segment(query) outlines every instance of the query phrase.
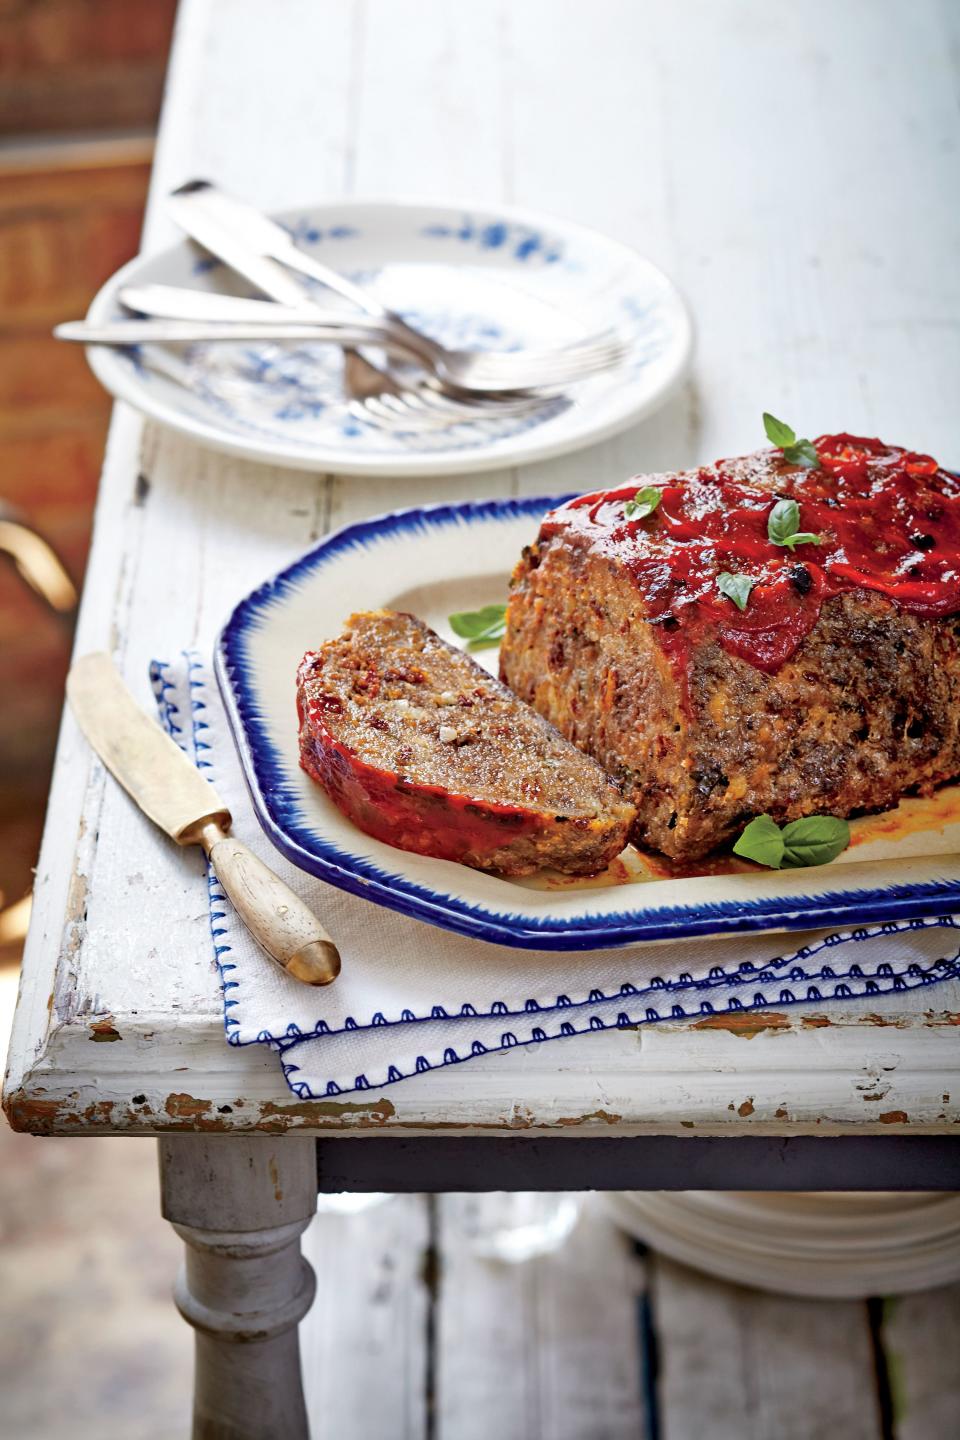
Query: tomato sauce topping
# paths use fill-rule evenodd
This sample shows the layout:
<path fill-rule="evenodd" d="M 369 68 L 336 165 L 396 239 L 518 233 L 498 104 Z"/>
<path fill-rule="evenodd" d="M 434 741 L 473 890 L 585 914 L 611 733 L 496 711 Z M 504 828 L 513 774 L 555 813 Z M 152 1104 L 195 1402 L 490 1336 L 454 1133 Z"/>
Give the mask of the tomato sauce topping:
<path fill-rule="evenodd" d="M 658 477 L 642 477 L 623 487 L 579 497 L 545 517 L 541 537 L 573 530 L 629 572 L 642 595 L 647 620 L 658 627 L 662 646 L 675 668 L 685 670 L 691 647 L 711 633 L 728 652 L 771 674 L 791 657 L 816 623 L 824 600 L 858 588 L 880 593 L 904 610 L 936 619 L 960 612 L 960 482 L 929 457 L 874 439 L 837 433 L 813 441 L 821 466 L 809 469 L 788 463 L 777 450 L 722 462 L 658 482 Z M 820 537 L 792 548 L 775 544 L 767 534 L 772 506 L 785 498 L 799 504 L 799 530 Z M 642 484 L 661 489 L 661 502 L 648 518 L 628 518 L 625 508 Z M 753 584 L 742 611 L 717 588 L 717 577 L 724 572 L 746 577 Z"/>

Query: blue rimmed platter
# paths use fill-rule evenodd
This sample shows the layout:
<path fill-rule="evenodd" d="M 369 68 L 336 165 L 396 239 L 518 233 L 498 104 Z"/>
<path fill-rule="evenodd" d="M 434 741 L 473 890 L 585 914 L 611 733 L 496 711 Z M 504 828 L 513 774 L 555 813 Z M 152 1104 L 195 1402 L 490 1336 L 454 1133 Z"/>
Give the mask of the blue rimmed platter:
<path fill-rule="evenodd" d="M 686 375 L 692 350 L 692 327 L 686 306 L 669 278 L 631 248 L 578 224 L 511 207 L 367 200 L 329 202 L 276 215 L 304 250 L 363 284 L 414 324 L 450 346 L 481 349 L 542 348 L 613 326 L 630 342 L 626 358 L 616 368 L 571 387 L 568 395 L 529 417 L 499 417 L 417 434 L 381 430 L 351 416 L 343 390 L 341 353 L 335 346 L 249 342 L 119 349 L 94 346 L 87 351 L 92 367 L 107 390 L 145 413 L 211 447 L 249 458 L 352 475 L 423 475 L 488 470 L 544 459 L 596 442 L 641 419 L 664 403 Z M 161 253 L 136 258 L 109 280 L 94 300 L 87 318 L 99 322 L 126 316 L 117 294 L 124 284 L 154 282 L 236 294 L 254 294 L 225 267 L 185 240 Z"/>
<path fill-rule="evenodd" d="M 708 863 L 701 874 L 670 875 L 661 863 L 628 847 L 604 876 L 585 881 L 550 875 L 511 880 L 392 848 L 360 833 L 299 768 L 294 696 L 295 672 L 303 652 L 338 634 L 351 611 L 381 607 L 413 611 L 452 641 L 447 615 L 502 599 L 519 550 L 535 536 L 540 516 L 566 496 L 433 506 L 399 511 L 352 525 L 329 537 L 239 603 L 218 638 L 216 661 L 218 679 L 258 816 L 269 838 L 294 864 L 350 892 L 430 923 L 492 942 L 528 948 L 572 950 L 751 932 L 849 926 L 960 911 L 960 799 L 955 786 L 924 799 L 906 799 L 895 813 L 853 821 L 853 845 L 831 865 L 791 871 L 763 871 L 734 860 Z M 493 671 L 496 651 L 478 656 Z"/>

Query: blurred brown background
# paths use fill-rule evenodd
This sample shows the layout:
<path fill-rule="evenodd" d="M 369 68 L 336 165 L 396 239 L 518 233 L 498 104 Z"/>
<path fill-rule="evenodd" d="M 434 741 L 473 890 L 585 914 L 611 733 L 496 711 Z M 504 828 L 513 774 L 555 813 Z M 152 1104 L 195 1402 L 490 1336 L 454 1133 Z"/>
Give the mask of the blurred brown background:
<path fill-rule="evenodd" d="M 136 253 L 177 0 L 0 0 L 0 520 L 20 520 L 51 543 L 78 588 L 82 578 L 111 402 L 89 372 L 82 351 L 52 341 L 49 332 L 54 322 L 83 315 L 95 291 L 117 267 Z M 67 660 L 72 616 L 57 613 L 25 583 L 8 553 L 0 552 L 0 814 L 0 911 L 29 892 L 40 837 Z M 20 926 L 0 924 L 0 958 L 13 958 Z"/>
<path fill-rule="evenodd" d="M 82 351 L 49 338 L 56 321 L 83 316 L 94 293 L 116 268 L 137 252 L 176 0 L 0 0 L 0 931 L 0 1073 L 3 1066 L 28 907 L 17 903 L 30 891 L 39 846 L 72 632 L 72 608 L 58 612 L 24 581 L 10 552 L 29 528 L 51 544 L 78 590 L 82 581 L 111 402 L 91 375 Z M 97 1149 L 14 1134 L 0 1121 L 0 1390 L 0 1437 L 52 1440 L 68 1432 L 76 1440 L 186 1434 L 191 1341 L 168 1299 L 180 1248 L 165 1226 L 143 1224 L 156 1210 L 156 1164 L 152 1141 L 93 1141 Z"/>

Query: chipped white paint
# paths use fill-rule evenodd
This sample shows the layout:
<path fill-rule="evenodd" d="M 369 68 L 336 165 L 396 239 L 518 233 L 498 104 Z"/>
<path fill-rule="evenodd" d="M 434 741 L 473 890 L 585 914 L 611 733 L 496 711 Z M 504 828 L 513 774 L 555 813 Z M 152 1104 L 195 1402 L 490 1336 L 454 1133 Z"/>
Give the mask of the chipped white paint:
<path fill-rule="evenodd" d="M 107 457 L 77 650 L 114 649 L 132 688 L 149 704 L 146 659 L 187 643 L 206 649 L 235 599 L 326 530 L 377 510 L 419 501 L 612 482 L 638 469 L 686 464 L 753 445 L 764 405 L 806 429 L 877 430 L 959 462 L 954 418 L 960 351 L 952 162 L 957 11 L 926 0 L 907 8 L 865 0 L 800 6 L 739 0 L 721 6 L 604 0 L 556 6 L 548 0 L 451 6 L 442 0 L 281 0 L 184 0 L 144 243 L 156 248 L 174 237 L 159 208 L 164 191 L 194 174 L 209 175 L 268 208 L 342 192 L 457 193 L 557 209 L 636 244 L 677 277 L 699 320 L 696 382 L 650 423 L 586 453 L 517 472 L 417 484 L 297 474 L 225 459 L 148 429 L 118 406 Z M 779 1133 L 945 1131 L 960 1121 L 957 1049 L 960 985 L 821 1014 L 792 1010 L 726 1028 L 670 1025 L 576 1039 L 417 1077 L 386 1093 L 305 1105 L 292 1099 L 270 1054 L 225 1047 L 198 858 L 169 845 L 102 776 L 68 716 L 64 723 L 6 1088 L 13 1123 L 42 1131 L 285 1130 L 545 1129 L 559 1133 Z"/>

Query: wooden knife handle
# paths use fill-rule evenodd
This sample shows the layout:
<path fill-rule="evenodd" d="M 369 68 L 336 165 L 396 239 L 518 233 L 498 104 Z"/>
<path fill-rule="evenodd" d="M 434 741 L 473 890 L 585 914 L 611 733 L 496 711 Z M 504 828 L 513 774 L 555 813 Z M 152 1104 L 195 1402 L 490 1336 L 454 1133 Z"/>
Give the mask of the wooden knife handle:
<path fill-rule="evenodd" d="M 241 841 L 226 832 L 212 816 L 199 827 L 198 837 L 222 886 L 245 925 L 258 943 L 289 975 L 306 984 L 323 987 L 335 980 L 341 969 L 340 955 L 334 942 L 309 907 L 261 860 Z"/>

